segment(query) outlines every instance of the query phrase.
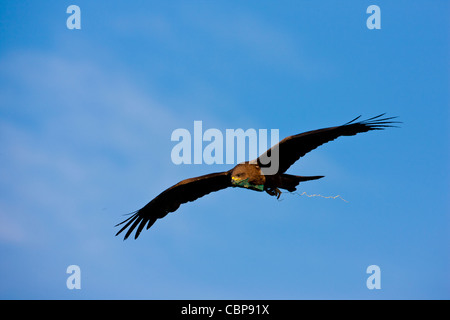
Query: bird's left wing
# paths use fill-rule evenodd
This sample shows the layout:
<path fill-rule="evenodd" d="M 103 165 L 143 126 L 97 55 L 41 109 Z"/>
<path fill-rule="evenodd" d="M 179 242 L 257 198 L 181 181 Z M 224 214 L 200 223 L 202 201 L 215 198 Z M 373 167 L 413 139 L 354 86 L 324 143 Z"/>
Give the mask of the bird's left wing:
<path fill-rule="evenodd" d="M 129 236 L 136 227 L 135 239 L 137 238 L 144 227 L 147 223 L 147 229 L 151 227 L 157 219 L 165 217 L 168 213 L 176 211 L 181 204 L 193 201 L 205 195 L 231 186 L 230 171 L 224 172 L 214 173 L 184 180 L 164 191 L 142 208 L 132 213 L 130 217 L 115 226 L 126 224 L 117 232 L 116 236 L 128 228 L 127 233 L 125 234 L 124 241 Z"/>
<path fill-rule="evenodd" d="M 316 148 L 341 136 L 351 136 L 356 134 L 373 130 L 381 130 L 387 127 L 393 127 L 392 124 L 400 122 L 391 120 L 397 117 L 383 117 L 384 113 L 363 121 L 355 122 L 360 116 L 340 126 L 326 128 L 307 132 L 287 137 L 261 155 L 261 156 L 253 161 L 258 163 L 262 169 L 266 167 L 267 159 L 271 158 L 273 153 L 278 156 L 278 173 L 283 173 L 301 157 Z"/>

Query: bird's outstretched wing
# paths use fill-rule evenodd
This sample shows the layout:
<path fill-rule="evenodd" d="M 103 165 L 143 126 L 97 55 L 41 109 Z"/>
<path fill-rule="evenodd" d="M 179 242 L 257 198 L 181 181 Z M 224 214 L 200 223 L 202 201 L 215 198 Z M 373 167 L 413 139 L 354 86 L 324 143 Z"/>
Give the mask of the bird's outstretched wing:
<path fill-rule="evenodd" d="M 124 240 L 128 238 L 132 231 L 137 227 L 135 235 L 135 239 L 137 238 L 144 227 L 147 223 L 147 229 L 151 227 L 157 219 L 165 217 L 168 213 L 173 212 L 182 204 L 188 202 L 193 201 L 205 195 L 231 186 L 230 171 L 225 172 L 214 173 L 184 180 L 164 191 L 142 208 L 132 213 L 130 217 L 115 226 L 126 224 L 117 232 L 116 236 L 128 228 L 127 232 L 125 235 Z"/>
<path fill-rule="evenodd" d="M 320 146 L 341 136 L 351 136 L 362 132 L 366 132 L 372 130 L 381 130 L 387 127 L 394 127 L 392 124 L 400 122 L 390 120 L 397 118 L 395 117 L 382 117 L 386 114 L 382 114 L 363 121 L 355 122 L 360 116 L 345 124 L 340 126 L 325 128 L 311 131 L 287 137 L 261 155 L 256 160 L 261 167 L 269 166 L 263 163 L 267 163 L 266 159 L 270 158 L 272 154 L 277 151 L 279 160 L 278 173 L 283 173 L 301 157 L 312 150 Z"/>

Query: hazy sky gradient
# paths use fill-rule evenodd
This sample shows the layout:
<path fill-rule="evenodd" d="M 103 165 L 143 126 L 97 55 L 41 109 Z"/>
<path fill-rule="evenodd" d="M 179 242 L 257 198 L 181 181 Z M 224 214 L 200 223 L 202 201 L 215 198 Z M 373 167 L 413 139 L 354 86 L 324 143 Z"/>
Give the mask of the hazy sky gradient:
<path fill-rule="evenodd" d="M 0 7 L 0 248 L 0 298 L 5 299 L 434 299 L 450 299 L 449 138 L 449 1 L 348 1 L 346 5 L 333 1 L 190 1 L 3 1 Z M 366 119 L 384 112 L 401 117 L 402 128 L 340 138 L 313 151 L 287 171 L 299 175 L 326 175 L 323 179 L 302 184 L 298 193 L 340 195 L 348 201 L 306 197 L 284 193 L 278 201 L 266 194 L 231 188 L 184 205 L 143 233 L 137 241 L 115 237 L 115 224 L 123 220 L 122 215 L 140 208 L 166 188 L 188 177 L 230 169 L 229 165 L 174 165 L 170 158 L 172 148 L 171 133 L 178 128 L 193 130 L 194 120 L 202 120 L 204 129 L 279 129 L 280 138 L 313 129 L 342 124 L 361 114 Z M 81 290 L 66 289 L 66 268 L 73 263 L 81 267 Z M 66 8 L 73 3 L 81 8 L 81 30 L 66 29 Z M 368 30 L 366 8 L 373 3 L 381 8 L 381 30 Z M 380 266 L 382 290 L 368 290 L 366 268 L 373 264 Z"/>

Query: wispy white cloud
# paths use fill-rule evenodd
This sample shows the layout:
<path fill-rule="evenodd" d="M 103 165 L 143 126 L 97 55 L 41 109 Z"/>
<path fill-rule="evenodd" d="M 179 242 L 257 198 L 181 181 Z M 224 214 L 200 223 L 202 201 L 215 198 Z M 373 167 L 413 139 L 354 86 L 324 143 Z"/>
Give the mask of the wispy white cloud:
<path fill-rule="evenodd" d="M 0 239 L 34 242 L 37 236 L 59 228 L 74 234 L 81 230 L 86 234 L 95 233 L 84 222 L 91 206 L 98 206 L 93 210 L 100 210 L 111 196 L 118 202 L 117 193 L 124 190 L 119 186 L 132 175 L 137 176 L 152 169 L 145 161 L 155 150 L 162 151 L 167 145 L 160 135 L 166 133 L 168 142 L 170 138 L 169 130 L 178 122 L 174 116 L 150 96 L 125 72 L 112 72 L 96 63 L 81 59 L 77 61 L 66 59 L 63 55 L 35 52 L 17 52 L 2 57 L 0 64 L 0 112 L 2 116 L 0 123 L 0 140 L 3 148 L 0 157 L 1 176 L 0 188 L 6 190 L 0 197 L 0 219 L 5 222 L 0 229 Z M 152 174 L 162 174 L 163 170 Z"/>
<path fill-rule="evenodd" d="M 25 241 L 26 237 L 25 231 L 23 227 L 16 220 L 11 217 L 9 217 L 6 213 L 12 209 L 7 207 L 4 203 L 0 203 L 0 242 L 20 244 Z"/>
<path fill-rule="evenodd" d="M 308 78 L 329 74 L 332 70 L 331 64 L 327 61 L 318 57 L 312 53 L 307 39 L 299 29 L 295 34 L 278 21 L 270 21 L 254 12 L 250 12 L 241 8 L 229 7 L 225 5 L 211 6 L 204 4 L 193 7 L 188 5 L 176 7 L 178 10 L 171 11 L 170 16 L 164 11 L 132 13 L 125 13 L 117 20 L 110 23 L 115 31 L 128 37 L 139 37 L 140 41 L 144 42 L 148 41 L 162 45 L 168 52 L 173 51 L 186 56 L 201 56 L 207 51 L 209 56 L 205 58 L 213 63 L 223 55 L 228 59 L 239 59 L 258 64 L 263 67 L 283 72 L 294 73 L 298 76 Z M 229 61 L 223 61 L 219 62 L 230 68 Z M 177 18 L 173 18 L 174 14 Z"/>

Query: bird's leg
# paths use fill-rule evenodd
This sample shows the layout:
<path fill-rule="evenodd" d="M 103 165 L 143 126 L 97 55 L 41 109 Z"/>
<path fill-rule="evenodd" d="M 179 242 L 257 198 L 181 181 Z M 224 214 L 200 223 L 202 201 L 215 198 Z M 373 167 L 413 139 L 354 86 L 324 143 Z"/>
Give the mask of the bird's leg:
<path fill-rule="evenodd" d="M 265 190 L 269 195 L 274 196 L 276 196 L 278 200 L 282 192 L 277 188 L 268 188 Z"/>
<path fill-rule="evenodd" d="M 265 190 L 269 195 L 274 196 L 275 194 L 275 193 L 272 188 L 266 188 Z"/>
<path fill-rule="evenodd" d="M 275 192 L 277 197 L 278 200 L 279 198 L 282 193 L 278 188 L 275 188 Z"/>

